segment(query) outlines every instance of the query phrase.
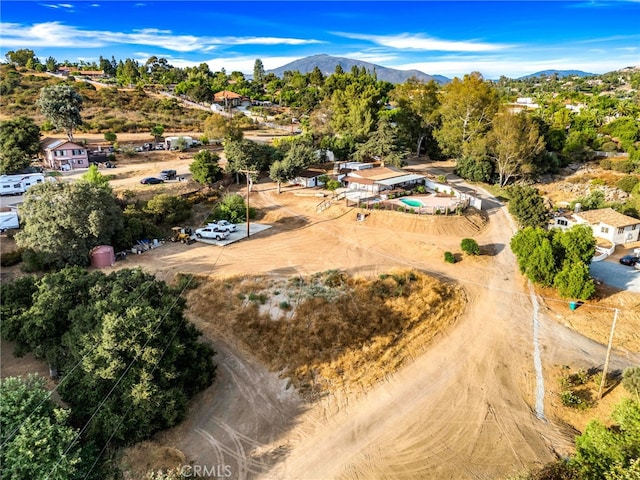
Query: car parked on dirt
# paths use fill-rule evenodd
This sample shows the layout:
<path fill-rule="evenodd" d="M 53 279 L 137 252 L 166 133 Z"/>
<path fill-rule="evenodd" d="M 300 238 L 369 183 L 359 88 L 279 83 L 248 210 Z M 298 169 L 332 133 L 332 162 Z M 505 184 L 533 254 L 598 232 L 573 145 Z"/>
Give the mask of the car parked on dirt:
<path fill-rule="evenodd" d="M 634 266 L 639 263 L 640 259 L 640 257 L 632 255 L 626 255 L 621 258 L 620 258 L 619 262 L 624 265 L 630 266 Z"/>
<path fill-rule="evenodd" d="M 237 229 L 236 225 L 226 220 L 219 220 L 208 224 L 208 226 L 215 227 L 223 231 L 233 232 L 237 230 Z"/>
<path fill-rule="evenodd" d="M 167 180 L 171 180 L 175 179 L 177 174 L 176 170 L 170 169 L 166 169 L 168 170 L 162 170 L 159 175 L 159 179 L 160 178 L 166 181 Z"/>
<path fill-rule="evenodd" d="M 196 238 L 206 238 L 210 239 L 221 240 L 225 239 L 229 237 L 229 232 L 221 230 L 213 226 L 208 225 L 208 226 L 202 228 L 196 229 L 195 234 Z"/>
<path fill-rule="evenodd" d="M 164 180 L 154 177 L 146 177 L 140 180 L 141 185 L 142 184 L 159 184 L 164 183 Z"/>

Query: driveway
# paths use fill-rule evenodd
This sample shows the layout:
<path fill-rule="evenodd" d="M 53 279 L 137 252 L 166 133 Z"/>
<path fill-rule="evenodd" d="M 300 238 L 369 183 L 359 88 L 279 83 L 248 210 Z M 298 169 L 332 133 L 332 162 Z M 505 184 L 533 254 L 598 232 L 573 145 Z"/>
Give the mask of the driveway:
<path fill-rule="evenodd" d="M 610 261 L 602 261 L 598 262 L 593 262 L 590 266 L 590 271 L 592 276 L 606 284 L 620 289 L 640 293 L 640 271 L 632 267 L 626 266 Z"/>

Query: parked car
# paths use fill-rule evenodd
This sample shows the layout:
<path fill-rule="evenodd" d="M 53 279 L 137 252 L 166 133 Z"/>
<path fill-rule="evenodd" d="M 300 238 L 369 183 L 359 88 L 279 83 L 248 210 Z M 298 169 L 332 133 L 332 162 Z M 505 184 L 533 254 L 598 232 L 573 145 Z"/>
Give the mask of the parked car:
<path fill-rule="evenodd" d="M 166 170 L 162 170 L 160 173 L 159 178 L 160 178 L 164 180 L 171 180 L 175 179 L 177 174 L 176 170 L 168 169 Z"/>
<path fill-rule="evenodd" d="M 237 228 L 235 224 L 231 223 L 226 220 L 219 220 L 208 224 L 208 226 L 216 227 L 222 230 L 223 231 L 233 232 L 237 230 Z"/>
<path fill-rule="evenodd" d="M 165 148 L 164 144 L 160 143 L 159 143 L 155 145 L 155 150 L 165 150 Z"/>
<path fill-rule="evenodd" d="M 220 230 L 220 229 L 211 226 L 207 226 L 202 228 L 196 229 L 195 234 L 197 238 L 206 238 L 218 240 L 222 240 L 229 237 L 229 232 Z"/>
<path fill-rule="evenodd" d="M 154 177 L 147 177 L 140 180 L 141 185 L 142 184 L 159 184 L 164 183 L 164 180 Z"/>
<path fill-rule="evenodd" d="M 640 261 L 640 257 L 632 255 L 626 255 L 621 258 L 620 258 L 619 262 L 624 265 L 631 266 L 635 266 Z"/>

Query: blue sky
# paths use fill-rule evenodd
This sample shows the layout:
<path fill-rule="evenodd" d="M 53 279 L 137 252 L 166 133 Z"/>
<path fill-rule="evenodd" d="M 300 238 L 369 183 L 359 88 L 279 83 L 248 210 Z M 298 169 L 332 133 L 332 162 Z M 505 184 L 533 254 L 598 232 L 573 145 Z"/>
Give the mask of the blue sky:
<path fill-rule="evenodd" d="M 355 58 L 397 69 L 417 69 L 429 74 L 440 74 L 451 78 L 479 70 L 487 79 L 504 75 L 513 78 L 547 69 L 576 69 L 596 73 L 602 73 L 633 65 L 640 65 L 640 0 L 498 2 L 426 1 L 396 2 L 371 1 L 283 2 L 255 1 L 67 1 L 63 2 L 2 0 L 0 7 L 0 53 L 3 59 L 6 51 L 24 48 L 33 49 L 43 62 L 50 54 L 59 61 L 96 60 L 100 57 L 133 58 L 143 63 L 152 55 L 166 58 L 172 65 L 181 67 L 207 62 L 212 70 L 252 72 L 255 59 L 260 58 L 267 70 L 309 55 L 325 54 Z"/>

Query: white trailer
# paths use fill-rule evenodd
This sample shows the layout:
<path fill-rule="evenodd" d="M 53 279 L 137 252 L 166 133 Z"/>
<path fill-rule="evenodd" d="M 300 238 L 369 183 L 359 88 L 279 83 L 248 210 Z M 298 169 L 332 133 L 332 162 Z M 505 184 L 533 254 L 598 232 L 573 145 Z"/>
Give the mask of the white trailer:
<path fill-rule="evenodd" d="M 19 228 L 19 220 L 17 212 L 11 211 L 6 212 L 2 211 L 4 212 L 0 212 L 0 232 L 4 232 L 6 230 L 11 229 L 15 229 Z"/>
<path fill-rule="evenodd" d="M 184 142 L 186 149 L 192 146 L 194 142 L 193 138 L 189 136 L 172 136 L 165 138 L 164 144 L 166 150 L 177 150 L 178 146 L 181 142 L 180 138 Z"/>
<path fill-rule="evenodd" d="M 0 175 L 0 195 L 18 195 L 24 193 L 32 186 L 39 183 L 43 183 L 45 179 L 44 175 L 39 173 L 32 174 L 4 175 Z"/>

